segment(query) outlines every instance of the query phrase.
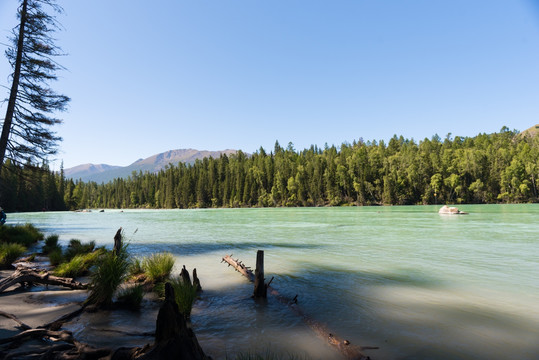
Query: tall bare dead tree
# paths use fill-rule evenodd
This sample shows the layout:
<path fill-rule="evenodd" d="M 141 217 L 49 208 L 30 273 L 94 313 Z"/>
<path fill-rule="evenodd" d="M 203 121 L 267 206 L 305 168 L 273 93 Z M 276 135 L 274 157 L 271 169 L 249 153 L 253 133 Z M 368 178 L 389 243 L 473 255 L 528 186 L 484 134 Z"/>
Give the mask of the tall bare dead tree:
<path fill-rule="evenodd" d="M 62 140 L 51 130 L 52 126 L 61 123 L 60 119 L 56 118 L 55 114 L 66 110 L 67 103 L 71 100 L 67 96 L 55 93 L 49 86 L 51 82 L 57 80 L 56 72 L 64 68 L 52 59 L 63 54 L 61 49 L 54 44 L 55 40 L 51 35 L 61 27 L 53 14 L 62 14 L 62 8 L 53 0 L 22 0 L 18 9 L 19 24 L 12 30 L 11 44 L 5 53 L 13 69 L 10 79 L 11 85 L 5 117 L 2 121 L 2 131 L 0 137 L 0 175 L 5 160 L 10 159 L 13 164 L 33 165 L 46 160 L 57 151 L 57 143 Z"/>

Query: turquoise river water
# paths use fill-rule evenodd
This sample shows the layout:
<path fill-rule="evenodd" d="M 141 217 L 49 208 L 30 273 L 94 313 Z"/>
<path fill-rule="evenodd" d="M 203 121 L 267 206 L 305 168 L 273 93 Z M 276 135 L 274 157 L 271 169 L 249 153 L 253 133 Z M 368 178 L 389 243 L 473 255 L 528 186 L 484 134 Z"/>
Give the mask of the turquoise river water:
<path fill-rule="evenodd" d="M 237 352 L 271 351 L 285 354 L 292 353 L 315 359 L 340 359 L 340 355 L 316 336 L 300 318 L 272 297 L 264 305 L 251 300 L 252 285 L 220 261 L 224 255 L 231 254 L 254 268 L 257 249 L 264 250 L 266 278 L 275 277 L 271 285 L 282 294 L 291 298 L 298 294 L 298 302 L 305 313 L 326 326 L 338 336 L 358 345 L 376 346 L 380 349 L 365 351 L 374 359 L 490 359 L 494 358 L 539 359 L 539 204 L 521 205 L 463 205 L 459 208 L 470 213 L 462 216 L 438 215 L 438 206 L 236 209 L 174 210 L 109 210 L 83 213 L 59 212 L 8 214 L 8 224 L 31 222 L 48 234 L 58 234 L 63 245 L 74 238 L 110 247 L 116 230 L 123 226 L 131 254 L 141 256 L 164 251 L 170 252 L 177 258 L 176 273 L 183 264 L 190 270 L 196 267 L 204 290 L 192 313 L 193 327 L 205 352 L 220 360 Z M 84 322 L 73 328 L 75 335 L 89 341 L 98 336 L 90 332 L 91 325 Z M 122 320 L 111 316 L 100 320 L 122 327 Z M 153 320 L 147 320 L 138 330 L 156 326 Z M 141 345 L 151 340 L 133 339 Z"/>

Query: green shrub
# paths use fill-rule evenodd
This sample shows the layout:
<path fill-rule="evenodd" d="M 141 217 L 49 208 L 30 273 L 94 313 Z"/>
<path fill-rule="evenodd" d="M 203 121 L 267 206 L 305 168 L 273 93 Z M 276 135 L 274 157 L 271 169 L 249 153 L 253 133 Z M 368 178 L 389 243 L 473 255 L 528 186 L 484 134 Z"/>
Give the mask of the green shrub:
<path fill-rule="evenodd" d="M 74 256 L 69 262 L 60 264 L 53 272 L 54 275 L 65 277 L 76 277 L 86 275 L 89 271 L 90 267 L 94 265 L 97 261 L 99 256 L 103 252 L 100 250 L 94 252 L 86 254 L 78 255 Z"/>
<path fill-rule="evenodd" d="M 36 228 L 30 224 L 24 224 L 26 225 L 6 226 L 0 226 L 0 242 L 7 243 L 15 243 L 20 244 L 26 247 L 31 245 L 44 238 L 44 235 Z"/>
<path fill-rule="evenodd" d="M 87 243 L 81 243 L 81 241 L 77 239 L 71 239 L 69 244 L 65 251 L 64 255 L 67 261 L 71 259 L 78 255 L 87 254 L 93 252 L 95 248 L 95 241 L 91 241 Z"/>
<path fill-rule="evenodd" d="M 185 318 L 189 318 L 192 310 L 192 306 L 197 297 L 197 291 L 196 287 L 189 283 L 184 281 L 180 276 L 178 276 L 171 279 L 170 282 L 174 290 L 175 295 L 175 299 L 178 305 L 180 311 L 184 316 Z"/>
<path fill-rule="evenodd" d="M 6 243 L 4 244 L 0 244 L 0 268 L 9 268 L 13 262 L 23 254 L 27 250 L 23 245 L 15 243 Z"/>
<path fill-rule="evenodd" d="M 143 285 L 138 285 L 134 286 L 122 290 L 118 296 L 118 305 L 119 305 L 130 310 L 136 310 L 140 309 L 141 304 L 144 294 Z"/>
<path fill-rule="evenodd" d="M 86 302 L 89 304 L 94 304 L 99 307 L 107 308 L 111 306 L 114 294 L 119 286 L 127 277 L 129 266 L 130 264 L 128 260 L 127 246 L 124 245 L 119 253 L 117 254 L 112 251 L 107 251 L 100 257 L 97 265 L 91 276 L 90 293 Z"/>
<path fill-rule="evenodd" d="M 148 257 L 145 257 L 142 262 L 142 267 L 146 275 L 152 282 L 157 283 L 163 282 L 168 279 L 173 268 L 175 260 L 171 253 L 160 253 L 156 254 L 153 254 Z"/>

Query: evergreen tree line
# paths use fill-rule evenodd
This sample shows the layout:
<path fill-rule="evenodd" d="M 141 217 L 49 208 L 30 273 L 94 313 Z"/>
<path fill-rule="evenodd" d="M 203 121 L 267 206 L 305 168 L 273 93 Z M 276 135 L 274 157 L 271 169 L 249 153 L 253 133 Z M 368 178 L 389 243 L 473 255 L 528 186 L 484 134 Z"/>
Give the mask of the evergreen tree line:
<path fill-rule="evenodd" d="M 67 210 L 64 200 L 64 192 L 66 181 L 62 170 L 59 172 L 50 171 L 48 165 L 36 166 L 28 164 L 22 167 L 14 164 L 11 160 L 7 160 L 4 164 L 4 168 L 0 177 L 0 206 L 9 212 L 20 211 L 20 212 L 31 211 Z"/>
<path fill-rule="evenodd" d="M 387 144 L 383 141 L 344 143 L 339 148 L 332 146 L 321 149 L 316 146 L 297 152 L 291 143 L 284 149 L 277 141 L 272 152 L 268 154 L 263 148 L 250 156 L 240 151 L 234 155 L 198 160 L 193 164 L 170 165 L 157 173 L 134 173 L 127 179 L 119 178 L 105 184 L 64 179 L 63 173 L 55 174 L 47 171 L 39 177 L 38 184 L 11 178 L 14 191 L 25 196 L 16 195 L 17 202 L 23 200 L 25 205 L 15 204 L 16 210 L 42 209 L 119 208 L 188 208 L 370 205 L 404 205 L 413 204 L 531 202 L 538 202 L 539 154 L 539 137 L 522 136 L 504 127 L 500 133 L 479 135 L 474 137 L 447 137 L 443 140 L 437 136 L 418 142 L 394 136 Z"/>

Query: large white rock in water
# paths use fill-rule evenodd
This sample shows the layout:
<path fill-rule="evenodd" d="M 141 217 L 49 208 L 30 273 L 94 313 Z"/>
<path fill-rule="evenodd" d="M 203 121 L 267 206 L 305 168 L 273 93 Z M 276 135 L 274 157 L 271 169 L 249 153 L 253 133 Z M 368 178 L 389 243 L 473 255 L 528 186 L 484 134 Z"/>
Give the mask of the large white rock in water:
<path fill-rule="evenodd" d="M 439 214 L 447 214 L 451 215 L 466 214 L 468 213 L 462 212 L 456 207 L 449 207 L 446 205 L 443 206 L 443 207 L 439 209 Z"/>

